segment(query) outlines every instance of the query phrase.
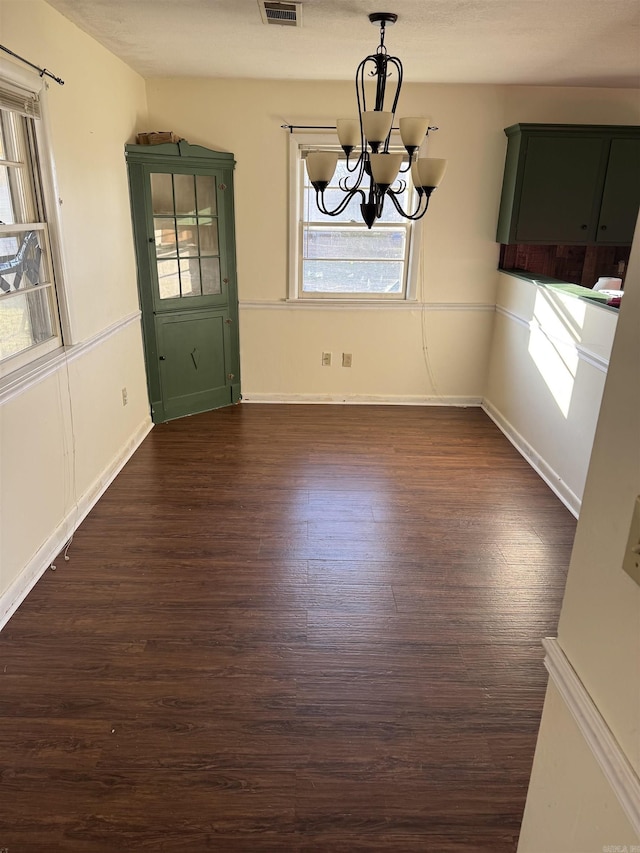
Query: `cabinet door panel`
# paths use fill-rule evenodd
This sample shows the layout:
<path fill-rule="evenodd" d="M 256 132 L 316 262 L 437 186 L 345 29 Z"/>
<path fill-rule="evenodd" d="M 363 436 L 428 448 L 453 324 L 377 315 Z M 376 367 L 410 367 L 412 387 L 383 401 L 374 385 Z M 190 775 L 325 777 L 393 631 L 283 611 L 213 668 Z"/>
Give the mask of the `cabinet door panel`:
<path fill-rule="evenodd" d="M 228 350 L 225 314 L 208 312 L 185 312 L 156 316 L 156 323 L 164 413 L 167 418 L 174 418 L 226 405 L 231 402 L 231 391 L 227 381 L 225 355 Z"/>
<path fill-rule="evenodd" d="M 612 141 L 605 185 L 596 238 L 598 243 L 607 243 L 615 245 L 623 245 L 632 243 L 640 200 L 640 139 L 613 139 Z"/>
<path fill-rule="evenodd" d="M 531 137 L 528 142 L 516 234 L 516 242 L 559 244 L 578 244 L 587 242 L 595 237 L 593 225 L 602 188 L 604 158 L 608 142 L 600 138 L 559 137 L 555 136 Z"/>

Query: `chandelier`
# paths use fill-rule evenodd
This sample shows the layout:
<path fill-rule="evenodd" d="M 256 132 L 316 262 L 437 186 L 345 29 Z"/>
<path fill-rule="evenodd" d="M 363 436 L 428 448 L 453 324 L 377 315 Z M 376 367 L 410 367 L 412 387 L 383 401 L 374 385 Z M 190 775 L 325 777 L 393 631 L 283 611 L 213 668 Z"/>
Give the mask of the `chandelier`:
<path fill-rule="evenodd" d="M 389 150 L 394 117 L 402 85 L 403 67 L 399 58 L 389 55 L 384 43 L 386 26 L 394 25 L 398 17 L 393 13 L 373 13 L 368 16 L 371 23 L 380 25 L 380 43 L 375 52 L 361 61 L 356 72 L 356 89 L 359 119 L 338 119 L 336 126 L 339 142 L 346 156 L 346 169 L 349 174 L 339 180 L 339 187 L 345 195 L 333 211 L 325 206 L 324 192 L 331 181 L 337 166 L 338 152 L 317 151 L 307 154 L 306 162 L 309 179 L 316 192 L 316 203 L 321 212 L 329 216 L 339 216 L 356 196 L 362 197 L 360 207 L 363 220 L 370 229 L 383 212 L 385 201 L 389 200 L 403 218 L 418 221 L 426 212 L 431 194 L 441 181 L 446 168 L 446 159 L 417 157 L 419 150 L 429 131 L 428 120 L 423 118 L 399 118 L 400 135 L 409 160 L 403 165 L 404 153 Z M 407 182 L 397 176 L 409 172 L 418 197 L 413 210 L 404 210 L 398 198 L 407 190 Z M 368 109 L 365 87 L 366 78 L 373 78 L 370 88 L 375 87 L 375 101 L 372 110 Z M 387 82 L 396 70 L 395 89 L 385 103 Z M 359 146 L 360 152 L 355 163 L 352 156 Z"/>

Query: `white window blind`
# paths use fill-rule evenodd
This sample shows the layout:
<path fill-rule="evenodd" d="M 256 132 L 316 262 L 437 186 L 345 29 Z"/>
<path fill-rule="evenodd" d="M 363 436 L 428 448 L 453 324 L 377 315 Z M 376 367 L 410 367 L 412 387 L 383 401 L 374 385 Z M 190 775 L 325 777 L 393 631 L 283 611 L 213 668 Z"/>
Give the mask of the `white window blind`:
<path fill-rule="evenodd" d="M 0 109 L 8 110 L 33 119 L 41 119 L 40 99 L 37 93 L 10 83 L 5 80 L 0 80 Z"/>

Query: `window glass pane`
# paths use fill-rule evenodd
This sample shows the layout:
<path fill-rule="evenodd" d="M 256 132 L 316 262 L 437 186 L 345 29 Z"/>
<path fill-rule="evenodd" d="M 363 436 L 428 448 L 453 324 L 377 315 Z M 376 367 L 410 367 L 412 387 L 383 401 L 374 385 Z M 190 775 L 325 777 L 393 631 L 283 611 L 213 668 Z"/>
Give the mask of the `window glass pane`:
<path fill-rule="evenodd" d="M 0 294 L 38 285 L 50 281 L 46 253 L 43 249 L 44 231 L 32 231 L 18 232 L 8 235 L 0 235 Z"/>
<path fill-rule="evenodd" d="M 200 264 L 198 258 L 194 257 L 186 260 L 180 260 L 180 275 L 181 293 L 182 297 L 198 296 L 202 295 L 200 276 Z"/>
<path fill-rule="evenodd" d="M 9 168 L 5 166 L 0 168 L 0 223 L 11 224 L 15 224 L 15 219 L 11 197 L 9 178 Z"/>
<path fill-rule="evenodd" d="M 219 258 L 201 258 L 202 294 L 209 295 L 220 294 L 221 290 L 220 269 Z"/>
<path fill-rule="evenodd" d="M 195 195 L 195 183 L 193 175 L 174 174 L 175 209 L 177 215 L 195 214 L 196 210 Z"/>
<path fill-rule="evenodd" d="M 318 228 L 309 227 L 305 228 L 304 254 L 305 258 L 320 259 L 390 259 L 404 260 L 405 251 L 405 229 L 395 229 L 363 230 L 351 228 Z"/>
<path fill-rule="evenodd" d="M 50 286 L 43 287 L 0 299 L 0 359 L 14 355 L 34 345 L 50 339 L 56 334 L 52 316 L 52 296 Z"/>
<path fill-rule="evenodd" d="M 172 180 L 172 175 L 163 173 L 152 173 L 150 176 L 151 186 L 152 208 L 154 214 L 160 214 L 173 215 L 174 211 Z"/>
<path fill-rule="evenodd" d="M 380 294 L 386 293 L 399 294 L 403 292 L 403 262 L 304 260 L 303 265 L 303 292 L 328 293 Z"/>
<path fill-rule="evenodd" d="M 205 218 L 199 219 L 199 231 L 200 253 L 204 255 L 219 255 L 218 240 L 217 219 Z"/>
<path fill-rule="evenodd" d="M 345 193 L 339 186 L 339 180 L 346 180 L 348 186 L 354 186 L 356 174 L 347 172 L 345 160 L 339 160 L 332 180 L 324 195 L 325 209 L 334 210 L 345 197 Z M 316 203 L 316 190 L 310 185 L 305 165 L 303 172 L 304 176 L 304 217 L 306 221 L 328 221 L 328 217 L 319 210 Z M 362 222 L 362 217 L 360 209 L 361 197 L 358 193 L 343 212 L 331 219 L 335 221 L 345 221 Z M 410 181 L 410 174 L 399 174 L 399 179 L 408 184 L 408 188 L 399 198 L 400 206 L 408 212 L 412 212 L 418 202 Z M 404 220 L 391 202 L 387 200 L 385 204 L 379 222 L 403 222 Z M 365 176 L 361 186 L 367 191 L 369 186 L 369 178 Z"/>
<path fill-rule="evenodd" d="M 175 298 L 180 296 L 180 283 L 178 265 L 178 260 L 160 260 L 157 264 L 159 295 L 161 299 Z"/>
<path fill-rule="evenodd" d="M 199 175 L 196 178 L 197 210 L 200 215 L 216 215 L 216 194 L 215 179 L 213 176 Z"/>
<path fill-rule="evenodd" d="M 303 213 L 305 221 L 318 222 L 350 222 L 359 223 L 363 221 L 360 209 L 361 198 L 358 194 L 350 201 L 345 210 L 336 216 L 330 218 L 318 208 L 316 200 L 316 190 L 311 186 L 307 186 L 304 193 L 304 209 Z M 341 190 L 328 188 L 323 194 L 325 209 L 334 211 L 344 199 L 344 194 Z"/>
<path fill-rule="evenodd" d="M 336 216 L 325 215 L 318 209 L 316 193 L 309 182 L 306 167 L 302 164 L 300 174 L 302 182 L 302 228 L 300 250 L 302 258 L 302 280 L 299 284 L 300 292 L 309 295 L 406 296 L 408 242 L 411 237 L 411 227 L 387 197 L 380 218 L 370 231 L 364 224 L 360 208 L 362 197 L 359 193 L 353 196 L 343 211 Z M 324 205 L 330 210 L 338 208 L 347 196 L 340 184 L 353 188 L 359 171 L 348 172 L 345 159 L 340 159 L 330 185 L 324 192 Z M 405 189 L 398 199 L 401 207 L 410 213 L 416 208 L 417 196 L 412 186 L 409 173 L 400 174 L 395 186 L 398 190 L 404 184 Z M 365 174 L 361 186 L 364 192 L 368 192 L 370 180 Z"/>
<path fill-rule="evenodd" d="M 38 144 L 35 121 L 8 110 L 0 109 L 0 360 L 34 349 L 27 357 L 36 359 L 43 353 L 36 345 L 61 340 L 57 320 L 56 299 L 42 198 L 41 176 L 38 165 Z M 10 233 L 2 228 L 3 223 L 9 225 L 21 225 L 21 230 Z M 19 366 L 28 363 L 23 358 Z"/>
<path fill-rule="evenodd" d="M 28 130 L 31 120 L 8 111 L 0 111 L 0 124 L 2 128 L 3 146 L 3 155 L 6 159 L 22 165 L 3 166 L 0 171 L 0 221 L 9 224 L 41 221 L 37 207 L 34 186 L 34 178 L 39 177 L 36 165 L 33 166 L 33 177 L 28 141 Z"/>
<path fill-rule="evenodd" d="M 166 218 L 154 217 L 154 234 L 157 258 L 168 257 L 175 257 L 177 253 L 175 222 L 174 218 Z"/>

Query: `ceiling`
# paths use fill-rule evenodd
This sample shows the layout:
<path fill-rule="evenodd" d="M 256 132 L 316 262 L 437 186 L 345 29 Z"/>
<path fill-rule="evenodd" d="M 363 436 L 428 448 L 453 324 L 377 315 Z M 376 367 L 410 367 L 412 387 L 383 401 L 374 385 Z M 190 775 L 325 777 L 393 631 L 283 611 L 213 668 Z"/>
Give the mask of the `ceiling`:
<path fill-rule="evenodd" d="M 386 32 L 388 51 L 401 57 L 407 82 L 496 83 L 538 85 L 634 87 L 640 85 L 640 2 L 636 0 L 381 0 L 302 0 L 302 28 L 263 24 L 257 0 L 47 0 L 55 8 L 145 77 L 226 77 L 337 80 L 352 80 L 359 61 L 378 46 L 378 30 L 367 21 L 368 12 L 389 11 L 399 14 L 398 22 Z"/>

